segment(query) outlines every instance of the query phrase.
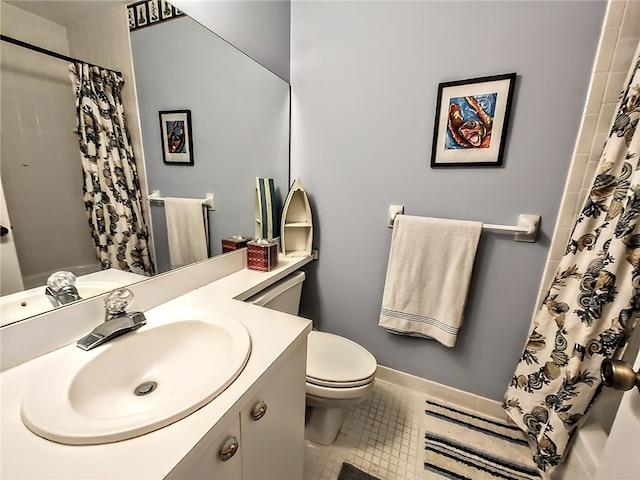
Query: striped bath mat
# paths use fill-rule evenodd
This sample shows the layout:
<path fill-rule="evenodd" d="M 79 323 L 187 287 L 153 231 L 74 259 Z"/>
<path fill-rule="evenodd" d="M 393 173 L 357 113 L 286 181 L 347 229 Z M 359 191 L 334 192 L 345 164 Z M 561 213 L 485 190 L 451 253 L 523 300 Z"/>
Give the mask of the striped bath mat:
<path fill-rule="evenodd" d="M 445 405 L 427 400 L 425 412 L 428 418 L 426 425 L 425 470 L 434 474 L 426 478 L 445 478 L 457 480 L 487 480 L 500 479 L 519 480 L 540 479 L 540 475 L 532 459 L 532 452 L 522 431 L 511 424 L 474 413 L 470 413 Z"/>

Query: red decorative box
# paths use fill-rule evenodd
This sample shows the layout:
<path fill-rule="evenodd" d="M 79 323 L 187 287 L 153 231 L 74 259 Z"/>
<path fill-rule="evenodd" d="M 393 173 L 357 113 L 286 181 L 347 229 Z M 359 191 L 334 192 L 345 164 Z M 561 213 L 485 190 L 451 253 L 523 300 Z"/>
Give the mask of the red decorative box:
<path fill-rule="evenodd" d="M 249 241 L 247 244 L 247 258 L 248 268 L 250 269 L 268 272 L 277 267 L 278 261 L 278 242 L 276 241 L 256 240 L 258 241 Z"/>
<path fill-rule="evenodd" d="M 232 237 L 226 238 L 222 240 L 222 253 L 230 252 L 237 249 L 246 247 L 248 242 L 253 239 L 245 237 L 239 236 L 234 236 Z"/>

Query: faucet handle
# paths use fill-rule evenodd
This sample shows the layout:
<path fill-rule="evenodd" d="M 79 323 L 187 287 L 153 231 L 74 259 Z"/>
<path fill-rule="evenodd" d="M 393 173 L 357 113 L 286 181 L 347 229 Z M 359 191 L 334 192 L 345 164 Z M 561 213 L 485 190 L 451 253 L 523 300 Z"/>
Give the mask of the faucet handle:
<path fill-rule="evenodd" d="M 76 278 L 74 274 L 68 271 L 58 271 L 49 276 L 47 280 L 47 285 L 52 291 L 57 292 L 66 287 L 75 286 Z"/>
<path fill-rule="evenodd" d="M 105 299 L 105 307 L 108 315 L 116 315 L 125 312 L 133 300 L 134 296 L 133 292 L 126 288 L 116 288 Z"/>
<path fill-rule="evenodd" d="M 47 286 L 45 289 L 45 294 L 54 308 L 60 306 L 76 301 L 81 299 L 81 298 L 75 285 L 76 278 L 73 273 L 66 271 L 58 271 L 49 276 L 47 280 Z"/>

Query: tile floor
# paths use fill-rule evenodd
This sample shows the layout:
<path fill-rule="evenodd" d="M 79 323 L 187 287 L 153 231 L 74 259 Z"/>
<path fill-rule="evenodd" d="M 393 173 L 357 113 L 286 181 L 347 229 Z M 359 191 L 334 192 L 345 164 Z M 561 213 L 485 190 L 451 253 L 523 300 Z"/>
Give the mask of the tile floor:
<path fill-rule="evenodd" d="M 424 436 L 426 417 L 424 410 L 425 395 L 377 379 L 373 395 L 366 401 L 347 410 L 345 421 L 335 442 L 329 446 L 322 446 L 305 440 L 304 480 L 336 480 L 343 462 L 345 461 L 382 480 L 413 480 L 433 478 L 433 474 L 428 478 L 423 466 Z"/>
<path fill-rule="evenodd" d="M 342 465 L 345 461 L 382 480 L 442 480 L 446 478 L 424 470 L 424 435 L 428 418 L 424 413 L 428 394 L 418 392 L 377 378 L 373 394 L 368 400 L 347 410 L 345 420 L 336 440 L 331 446 L 322 446 L 305 440 L 304 461 L 304 480 L 336 480 Z M 570 456 L 564 467 L 558 470 L 552 478 L 564 480 L 584 480 L 592 477 L 592 473 L 587 474 L 580 463 L 572 460 Z M 499 412 L 495 419 L 505 419 L 498 405 L 476 405 L 483 415 L 490 416 L 492 410 Z M 455 394 L 459 408 L 477 409 L 459 402 L 473 403 L 470 396 L 458 391 Z M 435 397 L 430 397 L 435 400 L 448 401 Z"/>

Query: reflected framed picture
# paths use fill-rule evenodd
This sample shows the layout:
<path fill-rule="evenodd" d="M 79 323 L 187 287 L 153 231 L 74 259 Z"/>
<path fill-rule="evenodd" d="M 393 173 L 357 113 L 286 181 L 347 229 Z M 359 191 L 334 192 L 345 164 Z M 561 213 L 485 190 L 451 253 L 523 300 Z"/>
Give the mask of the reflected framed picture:
<path fill-rule="evenodd" d="M 128 4 L 127 9 L 129 28 L 132 31 L 149 26 L 184 15 L 184 12 L 174 7 L 166 0 L 144 0 L 134 3 Z"/>
<path fill-rule="evenodd" d="M 148 24 L 148 18 L 147 7 L 145 3 L 135 4 L 136 23 L 139 28 Z"/>
<path fill-rule="evenodd" d="M 163 158 L 163 162 L 168 165 L 194 165 L 193 146 L 193 142 L 191 128 L 191 110 L 174 110 L 172 111 L 160 111 L 159 115 Z"/>
<path fill-rule="evenodd" d="M 502 166 L 503 156 L 516 77 L 516 73 L 505 74 L 448 82 L 439 84 L 437 100 L 434 132 L 431 161 L 431 167 L 457 167 Z"/>

